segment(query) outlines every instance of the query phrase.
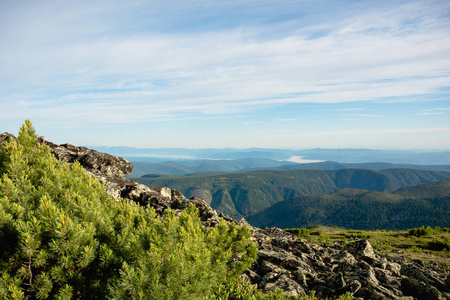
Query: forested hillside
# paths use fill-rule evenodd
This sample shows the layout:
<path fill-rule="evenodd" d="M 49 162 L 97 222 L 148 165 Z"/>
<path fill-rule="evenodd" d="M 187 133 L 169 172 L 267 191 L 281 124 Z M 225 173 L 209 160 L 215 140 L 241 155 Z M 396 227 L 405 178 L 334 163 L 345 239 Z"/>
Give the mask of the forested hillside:
<path fill-rule="evenodd" d="M 284 160 L 276 160 L 265 158 L 220 159 L 200 159 L 182 160 L 156 161 L 149 161 L 144 158 L 130 157 L 130 161 L 134 166 L 133 173 L 126 177 L 135 178 L 148 174 L 153 176 L 158 175 L 185 175 L 194 173 L 217 172 L 215 173 L 226 172 L 244 172 L 260 170 L 328 170 L 351 169 L 386 170 L 387 169 L 409 169 L 431 171 L 450 171 L 450 165 L 429 165 L 407 164 L 399 164 L 379 162 L 365 163 L 342 163 L 330 161 L 311 163 L 295 163 Z"/>
<path fill-rule="evenodd" d="M 141 161 L 131 161 L 134 166 L 133 173 L 128 177 L 140 177 L 146 174 L 184 175 L 193 173 L 206 172 L 233 172 L 248 169 L 265 169 L 288 165 L 292 165 L 295 163 L 289 163 L 285 161 L 280 161 L 264 158 L 242 158 L 244 159 L 226 160 L 196 160 L 174 161 L 155 162 Z"/>
<path fill-rule="evenodd" d="M 406 169 L 391 169 L 379 171 L 356 169 L 343 169 L 341 170 L 300 170 L 278 171 L 256 171 L 240 173 L 231 173 L 215 175 L 193 174 L 186 176 L 151 176 L 152 178 L 136 178 L 135 180 L 150 187 L 166 186 L 179 191 L 189 197 L 196 196 L 203 199 L 219 212 L 225 213 L 235 218 L 248 217 L 265 209 L 276 203 L 295 197 L 328 193 L 344 188 L 361 189 L 383 192 L 392 192 L 402 187 L 445 180 L 450 180 L 450 173 L 438 171 L 425 171 Z"/>
<path fill-rule="evenodd" d="M 250 224 L 261 227 L 272 226 L 283 228 L 306 227 L 316 225 L 335 226 L 353 229 L 403 229 L 424 226 L 431 226 L 450 227 L 450 181 L 415 186 L 401 189 L 391 194 L 371 191 L 344 189 L 328 194 L 293 198 L 276 204 L 265 210 L 247 218 Z"/>
<path fill-rule="evenodd" d="M 289 164 L 271 168 L 271 170 L 305 170 L 309 169 L 320 170 L 328 170 L 351 169 L 362 169 L 375 170 L 398 169 L 412 169 L 416 170 L 437 171 L 445 171 L 450 172 L 450 165 L 434 165 L 404 164 L 400 164 L 381 162 L 354 163 L 342 163 L 330 161 L 324 162 L 310 163 L 298 164 Z"/>

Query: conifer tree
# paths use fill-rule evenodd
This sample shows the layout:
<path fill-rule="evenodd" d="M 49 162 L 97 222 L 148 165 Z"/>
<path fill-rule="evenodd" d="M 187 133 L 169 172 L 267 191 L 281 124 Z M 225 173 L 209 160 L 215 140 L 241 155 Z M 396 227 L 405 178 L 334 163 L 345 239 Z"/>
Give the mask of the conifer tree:
<path fill-rule="evenodd" d="M 95 179 L 86 174 L 77 162 L 70 166 L 63 164 L 52 155 L 48 146 L 38 143 L 36 132 L 28 119 L 20 129 L 17 140 L 9 139 L 0 146 L 0 299 L 192 299 L 205 298 L 214 293 L 218 286 L 235 281 L 237 277 L 256 258 L 256 247 L 249 241 L 250 233 L 248 228 L 222 221 L 215 227 L 207 229 L 202 226 L 195 206 L 189 206 L 178 218 L 172 210 L 167 210 L 163 218 L 159 218 L 151 207 L 144 207 L 122 200 L 117 202 L 106 194 L 102 185 Z"/>

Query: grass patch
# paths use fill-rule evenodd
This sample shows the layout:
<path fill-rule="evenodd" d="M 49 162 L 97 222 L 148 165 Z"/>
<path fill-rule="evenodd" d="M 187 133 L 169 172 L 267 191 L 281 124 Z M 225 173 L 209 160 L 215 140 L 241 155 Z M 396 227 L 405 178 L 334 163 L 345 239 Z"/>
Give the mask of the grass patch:
<path fill-rule="evenodd" d="M 443 238 L 437 238 L 432 241 L 428 242 L 428 244 L 427 244 L 429 249 L 437 251 L 447 251 L 447 253 L 450 249 L 450 239 L 449 237 L 445 237 Z"/>
<path fill-rule="evenodd" d="M 329 244 L 334 242 L 347 243 L 351 242 L 357 239 L 368 239 L 376 252 L 381 255 L 389 254 L 401 256 L 408 260 L 413 259 L 419 259 L 427 263 L 436 265 L 445 270 L 450 272 L 450 232 L 449 228 L 429 227 L 422 227 L 405 230 L 375 230 L 371 231 L 359 230 L 348 230 L 343 228 L 319 226 L 304 228 L 296 228 L 286 229 L 285 231 L 290 232 L 300 238 L 306 239 L 310 242 L 320 244 Z"/>

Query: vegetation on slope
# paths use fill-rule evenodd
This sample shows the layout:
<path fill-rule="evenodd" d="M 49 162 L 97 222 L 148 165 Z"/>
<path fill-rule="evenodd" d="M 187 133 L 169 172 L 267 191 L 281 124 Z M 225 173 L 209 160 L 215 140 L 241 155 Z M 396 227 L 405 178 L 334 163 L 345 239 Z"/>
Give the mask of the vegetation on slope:
<path fill-rule="evenodd" d="M 388 169 L 411 169 L 416 170 L 439 171 L 443 171 L 450 172 L 450 165 L 441 165 L 409 164 L 388 163 L 384 162 L 376 162 L 354 163 L 342 163 L 330 161 L 326 161 L 324 162 L 313 163 L 299 164 L 292 164 L 275 167 L 271 168 L 271 170 L 304 170 L 308 169 L 323 170 L 353 169 L 385 170 Z"/>
<path fill-rule="evenodd" d="M 304 227 L 316 225 L 335 226 L 353 229 L 403 229 L 423 226 L 433 226 L 450 227 L 450 208 L 449 181 L 427 184 L 402 189 L 392 194 L 360 190 L 344 189 L 331 193 L 322 195 L 299 197 L 280 202 L 261 212 L 248 218 L 250 224 L 261 227 L 272 226 L 283 228 L 296 227 Z"/>
<path fill-rule="evenodd" d="M 436 227 L 432 228 L 423 226 L 406 230 L 396 230 L 392 231 L 382 230 L 372 230 L 368 231 L 360 230 L 349 230 L 337 227 L 316 226 L 301 228 L 290 228 L 284 230 L 292 233 L 301 239 L 306 239 L 310 242 L 321 244 L 348 243 L 361 239 L 367 239 L 380 255 L 394 255 L 402 257 L 408 260 L 415 259 L 419 259 L 430 265 L 435 265 L 445 270 L 450 271 L 450 228 L 446 228 Z"/>
<path fill-rule="evenodd" d="M 228 160 L 208 160 L 202 159 L 165 161 L 161 162 L 153 162 L 137 160 L 138 158 L 129 157 L 129 160 L 134 166 L 133 172 L 126 177 L 141 177 L 147 174 L 157 175 L 186 175 L 196 173 L 202 173 L 213 172 L 217 173 L 234 172 L 244 172 L 260 170 L 328 170 L 351 169 L 386 170 L 387 169 L 408 169 L 432 171 L 445 171 L 450 172 L 450 165 L 426 165 L 404 164 L 397 164 L 376 162 L 372 163 L 341 163 L 328 161 L 316 163 L 306 163 L 302 164 L 285 161 L 280 161 L 263 158 L 247 158 Z"/>
<path fill-rule="evenodd" d="M 38 143 L 36 135 L 30 121 L 21 127 L 17 142 L 10 138 L 0 146 L 0 274 L 0 299 L 57 299 L 193 299 L 215 297 L 219 287 L 235 281 L 242 271 L 251 264 L 256 254 L 256 247 L 249 241 L 250 233 L 248 228 L 222 222 L 216 227 L 207 229 L 202 226 L 195 207 L 191 206 L 177 218 L 171 210 L 166 211 L 164 218 L 159 218 L 153 209 L 121 201 L 117 202 L 108 196 L 99 182 L 84 173 L 78 162 L 70 167 L 53 157 L 48 147 Z"/>
<path fill-rule="evenodd" d="M 361 189 L 382 192 L 392 192 L 402 187 L 445 180 L 450 180 L 450 172 L 425 171 L 406 169 L 392 169 L 379 171 L 356 169 L 344 169 L 342 170 L 301 170 L 279 171 L 256 171 L 241 173 L 230 173 L 215 175 L 202 175 L 194 174 L 187 176 L 150 176 L 154 178 L 138 178 L 134 180 L 151 187 L 166 186 L 179 191 L 189 197 L 196 196 L 205 200 L 216 210 L 227 214 L 236 219 L 243 217 L 247 218 L 279 202 L 295 197 L 328 193 L 344 188 Z"/>
<path fill-rule="evenodd" d="M 423 199 L 444 198 L 450 196 L 450 181 L 444 181 L 440 182 L 426 184 L 423 184 L 409 187 L 401 188 L 395 191 L 394 194 L 404 197 L 413 198 Z"/>
<path fill-rule="evenodd" d="M 146 174 L 184 175 L 193 173 L 218 172 L 233 172 L 248 169 L 257 169 L 259 168 L 264 169 L 293 164 L 285 161 L 280 161 L 263 158 L 246 158 L 231 160 L 209 160 L 203 159 L 180 161 L 149 162 L 143 161 L 137 161 L 130 158 L 130 161 L 134 166 L 133 172 L 127 177 L 140 177 Z"/>

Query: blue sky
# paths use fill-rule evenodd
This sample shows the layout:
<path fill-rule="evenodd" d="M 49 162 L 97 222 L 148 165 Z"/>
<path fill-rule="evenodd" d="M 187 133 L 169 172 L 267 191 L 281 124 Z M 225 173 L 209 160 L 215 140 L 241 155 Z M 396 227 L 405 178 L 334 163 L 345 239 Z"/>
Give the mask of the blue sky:
<path fill-rule="evenodd" d="M 39 134 L 56 143 L 110 146 L 212 148 L 245 148 L 256 147 L 302 149 L 317 148 L 432 149 L 450 150 L 450 1 L 359 1 L 291 0 L 151 1 L 82 0 L 74 1 L 22 1 L 0 0 L 0 132 L 16 132 L 25 119 L 31 119 Z"/>

